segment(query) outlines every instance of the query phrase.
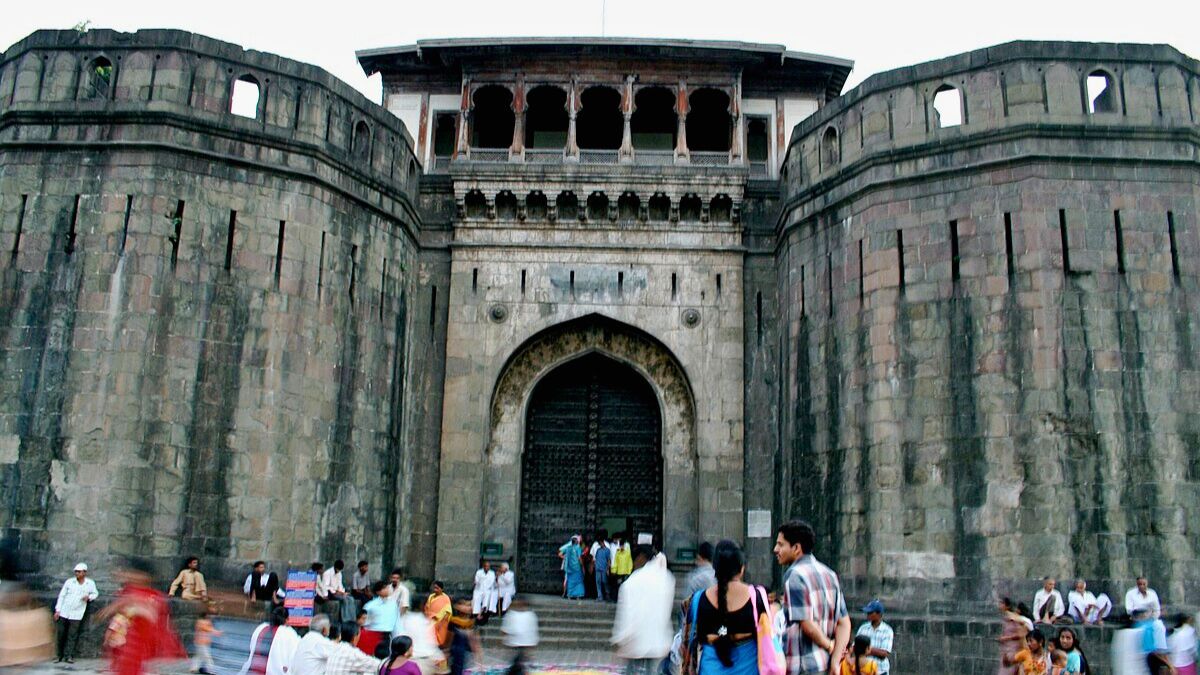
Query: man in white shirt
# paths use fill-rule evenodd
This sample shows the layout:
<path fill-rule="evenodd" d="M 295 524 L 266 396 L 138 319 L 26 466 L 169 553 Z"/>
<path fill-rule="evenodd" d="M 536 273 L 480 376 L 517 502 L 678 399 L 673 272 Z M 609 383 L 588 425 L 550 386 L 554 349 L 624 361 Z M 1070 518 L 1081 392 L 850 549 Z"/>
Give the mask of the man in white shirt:
<path fill-rule="evenodd" d="M 1034 615 L 1036 623 L 1051 624 L 1057 623 L 1055 622 L 1067 612 L 1060 593 L 1055 587 L 1057 581 L 1053 578 L 1048 576 L 1043 578 L 1043 587 L 1035 594 L 1033 606 Z"/>
<path fill-rule="evenodd" d="M 526 672 L 524 663 L 530 651 L 536 647 L 539 641 L 539 632 L 537 616 L 529 607 L 523 598 L 517 598 L 512 601 L 511 610 L 504 615 L 501 629 L 504 645 L 514 650 L 513 660 L 508 671 L 509 675 L 520 675 Z"/>
<path fill-rule="evenodd" d="M 87 578 L 88 566 L 84 563 L 79 563 L 74 568 L 74 577 L 66 580 L 61 589 L 56 602 L 54 616 L 57 626 L 57 662 L 74 663 L 74 656 L 77 649 L 79 634 L 88 604 L 99 596 L 94 582 Z"/>
<path fill-rule="evenodd" d="M 336 602 L 339 609 L 340 615 L 334 611 L 332 605 L 326 610 L 333 619 L 339 617 L 342 622 L 348 621 L 353 622 L 356 618 L 356 608 L 353 603 L 349 601 L 343 578 L 344 561 L 339 559 L 334 562 L 333 566 L 322 574 L 322 583 L 326 591 L 326 600 L 331 603 Z"/>
<path fill-rule="evenodd" d="M 667 570 L 665 557 L 660 553 L 656 554 L 651 546 L 642 544 L 634 549 L 634 571 L 619 588 L 618 603 L 611 642 L 616 646 L 617 654 L 627 660 L 626 675 L 653 675 L 664 657 L 669 653 L 673 640 L 671 614 L 674 603 L 675 581 L 673 575 Z"/>
<path fill-rule="evenodd" d="M 1077 623 L 1088 624 L 1103 624 L 1103 620 L 1108 616 L 1112 608 L 1112 603 L 1108 596 L 1102 592 L 1098 597 L 1087 590 L 1086 583 L 1082 578 L 1075 581 L 1074 590 L 1070 591 L 1067 598 L 1069 616 Z"/>
<path fill-rule="evenodd" d="M 411 607 L 411 591 L 408 585 L 404 582 L 402 572 L 399 568 L 393 569 L 389 577 L 389 584 L 392 590 L 387 599 L 392 602 L 397 603 L 399 615 L 402 619 Z M 399 632 L 393 632 L 393 636 L 399 635 Z"/>
<path fill-rule="evenodd" d="M 322 613 L 313 617 L 310 623 L 308 632 L 300 641 L 293 656 L 289 675 L 325 675 L 328 660 L 334 650 L 334 643 L 326 637 L 330 628 L 330 618 Z"/>
<path fill-rule="evenodd" d="M 1128 590 L 1125 596 L 1125 610 L 1132 617 L 1137 610 L 1144 608 L 1149 609 L 1152 620 L 1159 618 L 1161 610 L 1160 602 L 1157 593 L 1148 587 L 1148 580 L 1141 576 L 1136 579 L 1136 586 Z"/>

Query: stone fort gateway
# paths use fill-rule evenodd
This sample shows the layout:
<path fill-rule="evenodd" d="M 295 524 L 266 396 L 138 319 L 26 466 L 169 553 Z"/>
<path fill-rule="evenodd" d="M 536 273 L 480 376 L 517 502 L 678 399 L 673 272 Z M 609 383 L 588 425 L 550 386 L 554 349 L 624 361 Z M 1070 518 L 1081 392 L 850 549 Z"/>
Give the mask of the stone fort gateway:
<path fill-rule="evenodd" d="M 551 590 L 560 584 L 556 549 L 573 532 L 651 533 L 677 570 L 687 567 L 698 541 L 731 538 L 747 545 L 751 578 L 771 582 L 773 527 L 792 516 L 811 520 L 818 532 L 817 555 L 840 572 L 852 602 L 877 595 L 903 612 L 984 606 L 997 594 L 1031 595 L 1042 575 L 1079 576 L 1116 597 L 1143 572 L 1170 605 L 1200 606 L 1200 295 L 1200 63 L 1165 45 L 1014 42 L 875 75 L 843 93 L 852 62 L 754 43 L 612 38 L 447 39 L 358 52 L 363 71 L 382 74 L 383 107 L 318 68 L 181 31 L 36 31 L 0 57 L 0 472 L 3 528 L 53 576 L 86 558 L 104 579 L 117 559 L 137 553 L 173 565 L 185 555 L 201 556 L 210 577 L 232 579 L 257 557 L 280 569 L 336 558 L 405 567 L 413 578 L 467 585 L 481 554 L 513 560 L 522 590 Z"/>

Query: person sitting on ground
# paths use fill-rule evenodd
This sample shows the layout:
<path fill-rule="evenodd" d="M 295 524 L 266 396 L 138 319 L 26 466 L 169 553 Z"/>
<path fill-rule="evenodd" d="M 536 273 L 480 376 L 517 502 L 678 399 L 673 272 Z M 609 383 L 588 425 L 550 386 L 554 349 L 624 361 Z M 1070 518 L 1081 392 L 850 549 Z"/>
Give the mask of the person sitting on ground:
<path fill-rule="evenodd" d="M 864 635 L 857 635 L 854 639 L 849 652 L 841 663 L 841 675 L 878 675 L 879 671 L 877 662 L 868 655 L 871 648 L 871 639 Z"/>
<path fill-rule="evenodd" d="M 1057 582 L 1054 578 L 1047 576 L 1043 578 L 1043 587 L 1035 595 L 1033 605 L 1036 622 L 1049 625 L 1057 622 L 1065 613 L 1066 609 L 1059 591 L 1055 587 Z"/>
<path fill-rule="evenodd" d="M 1147 579 L 1143 576 L 1138 576 L 1135 587 L 1128 590 L 1125 596 L 1125 609 L 1131 619 L 1139 609 L 1148 609 L 1152 618 L 1159 618 L 1161 611 L 1161 607 L 1158 595 L 1154 590 L 1149 588 Z"/>
<path fill-rule="evenodd" d="M 207 588 L 204 576 L 199 570 L 199 559 L 193 556 L 186 559 L 185 564 L 170 585 L 167 595 L 173 597 L 178 589 L 183 600 L 203 601 L 208 599 Z"/>
<path fill-rule="evenodd" d="M 1104 620 L 1112 610 L 1112 603 L 1107 594 L 1102 593 L 1098 596 L 1092 594 L 1087 588 L 1086 582 L 1082 579 L 1076 579 L 1074 589 L 1068 593 L 1068 613 L 1071 619 L 1078 623 L 1088 625 L 1095 624 L 1102 625 Z"/>

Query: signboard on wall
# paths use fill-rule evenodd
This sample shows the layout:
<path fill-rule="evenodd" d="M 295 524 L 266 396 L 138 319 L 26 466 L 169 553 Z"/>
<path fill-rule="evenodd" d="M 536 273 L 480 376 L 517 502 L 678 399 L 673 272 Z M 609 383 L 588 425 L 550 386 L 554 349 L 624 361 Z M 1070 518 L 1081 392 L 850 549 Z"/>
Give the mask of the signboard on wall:
<path fill-rule="evenodd" d="M 288 613 L 287 625 L 295 627 L 308 627 L 314 614 L 315 594 L 317 579 L 317 574 L 311 571 L 289 570 L 286 577 L 284 605 Z"/>
<path fill-rule="evenodd" d="M 753 509 L 747 511 L 747 538 L 771 538 L 771 511 L 767 510 L 757 510 Z"/>

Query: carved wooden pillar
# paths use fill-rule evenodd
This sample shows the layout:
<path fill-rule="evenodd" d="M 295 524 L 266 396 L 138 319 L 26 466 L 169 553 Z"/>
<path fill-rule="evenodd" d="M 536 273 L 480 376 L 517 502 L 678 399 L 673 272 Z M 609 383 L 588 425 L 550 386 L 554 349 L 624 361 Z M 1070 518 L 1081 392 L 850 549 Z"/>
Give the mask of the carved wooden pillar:
<path fill-rule="evenodd" d="M 623 133 L 621 145 L 619 152 L 619 160 L 624 163 L 632 162 L 634 153 L 631 135 L 631 119 L 634 105 L 633 100 L 633 75 L 627 75 L 624 84 L 622 91 L 621 109 L 623 116 Z"/>
<path fill-rule="evenodd" d="M 688 95 L 686 82 L 681 80 L 678 87 L 677 93 L 676 110 L 678 121 L 677 142 L 675 150 L 675 158 L 677 163 L 685 163 L 689 161 L 690 157 L 687 143 L 686 132 L 686 119 L 689 108 Z"/>
<path fill-rule="evenodd" d="M 512 108 L 514 113 L 514 127 L 512 143 L 510 147 L 510 161 L 524 161 L 524 131 L 526 107 L 525 93 L 525 85 L 523 74 L 518 74 L 514 88 Z"/>
<path fill-rule="evenodd" d="M 569 86 L 567 101 L 567 106 L 569 119 L 566 150 L 566 161 L 579 161 L 579 148 L 577 144 L 577 131 L 576 121 L 579 108 L 579 101 L 578 82 L 573 78 Z"/>
<path fill-rule="evenodd" d="M 463 156 L 469 158 L 469 146 L 470 138 L 468 126 L 468 120 L 472 104 L 470 78 L 464 75 L 462 87 L 462 95 L 460 103 L 460 111 L 458 125 L 458 135 L 453 160 Z"/>
<path fill-rule="evenodd" d="M 729 157 L 730 164 L 744 164 L 743 141 L 745 137 L 745 120 L 740 110 L 742 89 L 741 84 L 741 75 L 739 74 L 734 84 L 731 94 L 730 111 L 732 119 L 732 134 Z"/>

